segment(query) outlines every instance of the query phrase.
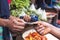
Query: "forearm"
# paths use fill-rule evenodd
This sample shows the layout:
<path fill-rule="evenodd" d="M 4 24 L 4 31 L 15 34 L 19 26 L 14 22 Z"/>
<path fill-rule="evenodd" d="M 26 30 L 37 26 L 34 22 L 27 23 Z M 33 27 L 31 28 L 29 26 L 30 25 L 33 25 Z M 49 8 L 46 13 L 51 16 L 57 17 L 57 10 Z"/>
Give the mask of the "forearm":
<path fill-rule="evenodd" d="M 51 28 L 51 32 L 49 32 L 55 36 L 60 39 L 60 28 L 54 27 L 56 26 L 52 26 Z"/>
<path fill-rule="evenodd" d="M 7 20 L 9 19 L 4 19 L 0 18 L 0 26 L 4 26 L 4 28 L 7 24 Z"/>

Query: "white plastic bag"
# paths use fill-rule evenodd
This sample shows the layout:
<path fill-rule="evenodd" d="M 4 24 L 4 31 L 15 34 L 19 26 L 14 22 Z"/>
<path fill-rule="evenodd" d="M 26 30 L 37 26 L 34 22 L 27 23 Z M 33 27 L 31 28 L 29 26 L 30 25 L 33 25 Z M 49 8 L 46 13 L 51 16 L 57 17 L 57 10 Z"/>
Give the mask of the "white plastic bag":
<path fill-rule="evenodd" d="M 36 9 L 33 3 L 30 7 L 30 10 L 36 10 Z"/>
<path fill-rule="evenodd" d="M 46 11 L 44 9 L 42 12 L 42 20 L 47 21 Z"/>

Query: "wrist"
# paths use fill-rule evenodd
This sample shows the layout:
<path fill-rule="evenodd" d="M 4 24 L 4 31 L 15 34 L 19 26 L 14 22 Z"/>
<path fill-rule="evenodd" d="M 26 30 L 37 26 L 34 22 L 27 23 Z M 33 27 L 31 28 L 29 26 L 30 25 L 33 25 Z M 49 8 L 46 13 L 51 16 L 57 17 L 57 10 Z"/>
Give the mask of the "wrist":
<path fill-rule="evenodd" d="M 52 34 L 53 31 L 55 26 L 51 25 L 50 28 L 51 29 L 50 33 Z"/>
<path fill-rule="evenodd" d="M 4 19 L 4 27 L 9 27 L 7 26 L 9 19 Z"/>
<path fill-rule="evenodd" d="M 5 27 L 7 25 L 8 19 L 4 19 L 0 18 L 0 26 L 4 26 Z"/>

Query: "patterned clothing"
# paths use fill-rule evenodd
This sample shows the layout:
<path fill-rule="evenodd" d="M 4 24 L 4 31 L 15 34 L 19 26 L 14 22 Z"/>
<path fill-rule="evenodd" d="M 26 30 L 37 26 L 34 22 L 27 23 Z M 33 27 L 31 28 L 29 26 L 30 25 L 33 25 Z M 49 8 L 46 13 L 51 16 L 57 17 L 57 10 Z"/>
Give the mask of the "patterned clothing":
<path fill-rule="evenodd" d="M 0 25 L 0 40 L 3 40 L 3 29 Z"/>

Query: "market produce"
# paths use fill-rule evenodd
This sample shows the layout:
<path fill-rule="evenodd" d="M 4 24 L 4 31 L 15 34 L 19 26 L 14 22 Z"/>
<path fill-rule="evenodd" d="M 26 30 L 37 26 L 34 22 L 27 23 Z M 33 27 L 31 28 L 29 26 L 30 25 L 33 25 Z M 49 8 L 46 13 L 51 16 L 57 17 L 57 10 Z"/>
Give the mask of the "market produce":
<path fill-rule="evenodd" d="M 20 16 L 24 16 L 26 14 L 26 15 L 29 15 L 31 17 L 32 21 L 38 21 L 39 20 L 47 21 L 47 17 L 46 17 L 46 14 L 44 10 L 41 10 L 41 8 L 37 9 L 35 8 L 34 4 L 33 4 L 30 6 L 30 0 L 12 0 L 12 2 L 11 2 L 10 11 L 11 11 L 11 14 L 12 16 L 20 17 L 21 18 Z M 33 16 L 31 16 L 32 14 Z M 29 6 L 30 6 L 30 7 Z"/>
<path fill-rule="evenodd" d="M 31 17 L 31 21 L 34 22 L 39 20 L 46 21 L 47 21 L 46 11 L 41 9 L 42 8 L 36 9 L 34 5 L 32 3 L 31 7 L 30 7 L 26 9 L 24 8 L 20 15 L 19 16 L 29 15 Z"/>
<path fill-rule="evenodd" d="M 15 6 L 15 9 L 24 8 L 24 7 L 28 7 L 30 2 L 29 0 L 12 0 L 11 4 L 11 8 L 14 8 Z"/>
<path fill-rule="evenodd" d="M 25 15 L 23 19 L 27 22 L 30 22 L 31 18 L 29 15 Z"/>
<path fill-rule="evenodd" d="M 27 37 L 26 35 L 25 40 L 46 40 L 48 39 L 44 36 L 42 36 L 36 32 L 32 32 L 34 33 L 30 33 Z"/>
<path fill-rule="evenodd" d="M 23 8 L 28 8 L 30 5 L 30 0 L 12 0 L 11 3 L 10 9 L 11 11 L 11 15 L 16 16 L 18 16 L 21 12 Z"/>
<path fill-rule="evenodd" d="M 31 21 L 33 22 L 38 21 L 38 16 L 34 15 L 29 16 L 31 17 Z"/>

